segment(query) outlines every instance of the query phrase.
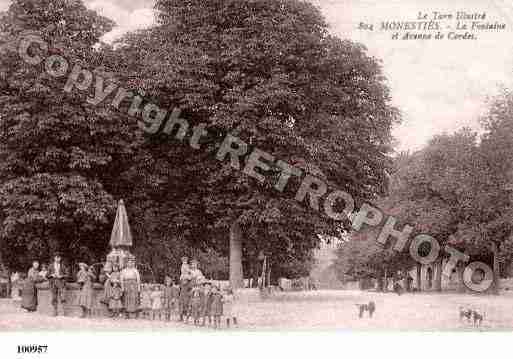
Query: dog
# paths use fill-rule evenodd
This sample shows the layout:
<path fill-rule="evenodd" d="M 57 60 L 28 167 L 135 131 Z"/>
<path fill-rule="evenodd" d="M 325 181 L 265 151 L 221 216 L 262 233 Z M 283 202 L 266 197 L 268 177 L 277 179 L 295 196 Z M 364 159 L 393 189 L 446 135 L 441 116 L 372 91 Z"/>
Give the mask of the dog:
<path fill-rule="evenodd" d="M 398 283 L 397 282 L 393 284 L 393 290 L 396 294 L 400 296 L 402 294 L 403 290 L 402 286 Z"/>
<path fill-rule="evenodd" d="M 471 320 L 473 311 L 470 309 L 469 308 L 465 309 L 462 307 L 460 307 L 459 310 L 459 317 L 460 321 L 465 318 L 469 321 Z"/>
<path fill-rule="evenodd" d="M 367 311 L 369 314 L 369 318 L 373 318 L 372 317 L 376 309 L 376 306 L 374 302 L 372 301 L 368 302 L 370 303 L 364 304 L 356 304 L 357 307 L 359 312 L 358 316 L 361 318 L 363 317 L 365 311 Z"/>
<path fill-rule="evenodd" d="M 477 310 L 473 310 L 472 313 L 473 325 L 476 326 L 481 326 L 482 322 L 484 318 L 484 314 L 481 314 L 476 311 Z"/>

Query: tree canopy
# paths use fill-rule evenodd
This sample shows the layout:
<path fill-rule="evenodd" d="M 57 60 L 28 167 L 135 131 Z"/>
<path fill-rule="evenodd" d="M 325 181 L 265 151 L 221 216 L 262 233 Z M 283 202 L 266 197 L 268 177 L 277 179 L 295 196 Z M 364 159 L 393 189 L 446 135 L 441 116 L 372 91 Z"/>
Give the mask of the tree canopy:
<path fill-rule="evenodd" d="M 96 56 L 92 46 L 114 25 L 111 21 L 85 8 L 81 1 L 29 1 L 15 0 L 4 15 L 1 27 L 2 55 L 0 59 L 0 159 L 0 210 L 2 219 L 1 248 L 4 259 L 10 267 L 17 269 L 33 258 L 48 258 L 50 251 L 60 249 L 69 257 L 91 261 L 105 251 L 106 242 L 98 239 L 105 235 L 115 207 L 115 179 L 126 158 L 131 155 L 131 133 L 122 123 L 121 118 L 103 108 L 85 107 L 83 96 L 63 91 L 65 78 L 55 79 L 45 71 L 44 63 L 34 66 L 24 63 L 17 53 L 18 42 L 25 33 L 35 32 L 46 41 L 51 52 L 62 55 L 84 66 L 94 65 Z"/>
<path fill-rule="evenodd" d="M 3 229 L 1 236 L 2 251 L 12 258 L 11 267 L 25 265 L 29 257 L 47 256 L 52 248 L 64 249 L 68 257 L 85 257 L 100 261 L 106 246 L 117 198 L 125 198 L 137 255 L 161 275 L 169 265 L 177 266 L 181 254 L 210 257 L 209 272 L 220 274 L 228 253 L 228 232 L 238 226 L 244 262 L 253 264 L 262 253 L 269 258 L 273 274 L 294 275 L 308 272 L 319 233 L 336 233 L 343 224 L 333 222 L 294 198 L 302 178 L 307 173 L 351 194 L 357 202 L 372 199 L 382 193 L 390 159 L 392 126 L 399 121 L 399 112 L 390 104 L 390 94 L 378 60 L 369 56 L 362 45 L 332 36 L 319 10 L 307 2 L 296 0 L 157 0 L 158 23 L 150 29 L 130 33 L 112 46 L 100 44 L 100 38 L 114 23 L 85 8 L 81 1 L 15 0 L 3 17 L 2 44 L 10 43 L 27 31 L 37 31 L 49 44 L 50 54 L 60 54 L 118 84 L 167 109 L 178 108 L 191 127 L 204 123 L 208 134 L 200 138 L 200 149 L 194 149 L 161 132 L 166 124 L 155 135 L 142 132 L 135 119 L 105 105 L 93 107 L 84 104 L 84 93 L 62 91 L 65 79 L 50 78 L 42 64 L 30 67 L 20 61 L 14 49 L 7 50 L 0 60 L 0 96 L 1 136 L 0 198 Z M 226 162 L 218 162 L 215 155 L 227 133 L 273 156 L 263 182 L 245 175 Z M 280 170 L 277 159 L 295 166 L 303 172 L 280 193 L 273 188 Z"/>
<path fill-rule="evenodd" d="M 511 163 L 513 136 L 510 130 L 513 122 L 511 115 L 511 95 L 506 91 L 491 102 L 487 115 L 482 120 L 485 132 L 479 137 L 476 133 L 468 129 L 463 129 L 451 134 L 435 135 L 423 149 L 413 154 L 401 154 L 395 158 L 396 167 L 389 188 L 388 196 L 381 199 L 380 206 L 384 211 L 400 220 L 404 224 L 408 223 L 414 227 L 411 238 L 420 233 L 428 234 L 435 238 L 441 246 L 448 244 L 493 266 L 497 279 L 499 275 L 498 260 L 504 264 L 502 274 L 509 275 L 511 264 L 511 239 L 513 228 L 511 221 L 513 209 Z M 355 268 L 372 267 L 371 274 L 377 276 L 387 265 L 388 249 L 374 245 L 357 245 L 357 249 L 345 245 L 339 249 L 338 258 L 339 263 L 349 256 L 357 263 L 351 267 L 338 266 L 341 273 L 353 273 Z M 354 234 L 354 238 L 377 238 L 372 233 L 374 229 L 367 229 L 362 233 Z M 402 254 L 396 253 L 391 256 L 396 265 L 401 263 Z M 416 263 L 410 261 L 402 262 L 402 267 L 408 269 Z M 376 267 L 375 257 L 384 257 L 382 264 Z M 489 258 L 494 258 L 493 264 Z"/>
<path fill-rule="evenodd" d="M 319 233 L 334 231 L 335 225 L 294 199 L 299 181 L 285 190 L 283 197 L 272 189 L 279 167 L 273 162 L 266 180 L 261 183 L 238 172 L 227 163 L 220 163 L 214 159 L 220 142 L 228 132 L 250 145 L 317 176 L 334 186 L 348 191 L 357 199 L 371 198 L 381 191 L 389 158 L 392 125 L 398 121 L 398 112 L 390 104 L 389 92 L 378 61 L 366 54 L 366 50 L 360 45 L 330 36 L 325 22 L 318 9 L 303 1 L 266 1 L 200 0 L 194 1 L 157 1 L 158 25 L 150 29 L 127 35 L 116 46 L 112 58 L 120 76 L 135 89 L 143 90 L 147 98 L 166 108 L 179 107 L 191 126 L 205 122 L 208 135 L 201 139 L 202 150 L 194 151 L 159 135 L 148 137 L 147 142 L 151 158 L 162 160 L 162 166 L 181 170 L 163 176 L 159 190 L 172 187 L 179 197 L 176 212 L 178 218 L 187 218 L 187 225 L 196 228 L 207 228 L 196 234 L 200 242 L 206 243 L 205 233 L 216 233 L 218 228 L 226 236 L 226 229 L 236 223 L 242 227 L 243 250 L 248 260 L 262 251 L 270 255 L 275 266 L 296 259 L 303 262 L 311 259 L 311 250 L 317 246 Z M 222 240 L 214 245 L 227 248 L 227 242 Z"/>

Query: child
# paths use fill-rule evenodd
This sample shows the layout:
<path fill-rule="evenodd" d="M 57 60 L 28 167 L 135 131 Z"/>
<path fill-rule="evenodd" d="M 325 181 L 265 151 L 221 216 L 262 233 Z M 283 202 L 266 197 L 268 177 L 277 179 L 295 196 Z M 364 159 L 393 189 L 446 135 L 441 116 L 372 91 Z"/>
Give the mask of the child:
<path fill-rule="evenodd" d="M 114 281 L 116 282 L 112 282 L 112 287 L 110 290 L 109 306 L 109 311 L 111 312 L 113 317 L 116 318 L 120 316 L 121 311 L 123 307 L 121 297 L 122 299 L 122 294 L 121 283 L 118 281 Z"/>
<path fill-rule="evenodd" d="M 114 285 L 114 283 L 118 282 L 121 283 L 120 280 L 120 276 L 119 267 L 116 263 L 109 267 L 103 269 L 107 269 L 106 270 L 104 274 L 106 278 L 105 282 L 104 283 L 104 297 L 102 301 L 105 304 L 109 305 L 110 300 L 112 296 L 112 289 Z M 111 314 L 113 314 L 112 311 Z"/>
<path fill-rule="evenodd" d="M 173 280 L 171 290 L 171 309 L 175 316 L 178 317 L 179 303 L 180 291 L 180 287 L 177 283 L 176 280 Z"/>
<path fill-rule="evenodd" d="M 107 308 L 108 307 L 111 294 L 112 284 L 110 280 L 110 276 L 112 272 L 112 267 L 106 263 L 103 267 L 99 277 L 101 283 L 103 280 L 104 287 L 103 296 L 100 300 L 101 303 L 107 305 Z"/>
<path fill-rule="evenodd" d="M 173 311 L 172 298 L 172 291 L 173 285 L 171 277 L 167 276 L 166 276 L 164 281 L 163 298 L 163 309 L 166 321 L 170 321 L 171 313 Z"/>
<path fill-rule="evenodd" d="M 43 281 L 47 280 L 48 270 L 48 265 L 44 264 L 42 266 L 41 272 L 40 270 L 39 275 Z"/>
<path fill-rule="evenodd" d="M 156 284 L 153 288 L 153 290 L 150 295 L 151 299 L 152 320 L 154 320 L 158 317 L 159 321 L 161 319 L 162 303 L 162 294 L 163 294 L 161 290 L 160 285 Z"/>
<path fill-rule="evenodd" d="M 181 258 L 182 263 L 181 266 L 180 281 L 187 279 L 190 279 L 190 268 L 188 262 L 188 257 L 185 256 Z"/>
<path fill-rule="evenodd" d="M 151 293 L 150 289 L 147 284 L 143 284 L 141 290 L 141 295 L 140 293 L 141 298 L 140 305 L 140 312 L 142 319 L 145 319 L 150 317 L 150 311 L 152 303 L 151 302 Z"/>
<path fill-rule="evenodd" d="M 202 322 L 202 326 L 205 326 L 206 322 L 206 319 L 208 319 L 208 324 L 211 325 L 211 310 L 212 298 L 211 293 L 212 295 L 211 283 L 209 282 L 204 282 L 203 285 L 203 291 L 201 299 L 201 313 L 203 318 Z"/>
<path fill-rule="evenodd" d="M 220 328 L 220 319 L 223 314 L 223 300 L 222 295 L 218 287 L 217 286 L 213 286 L 212 295 L 211 293 L 212 298 L 211 303 L 211 314 L 213 318 L 214 326 L 215 329 Z"/>
<path fill-rule="evenodd" d="M 182 279 L 180 285 L 179 307 L 180 317 L 180 321 L 184 321 L 187 322 L 189 314 L 189 307 L 190 289 L 191 289 L 190 285 L 190 281 L 186 279 Z"/>
<path fill-rule="evenodd" d="M 112 271 L 113 272 L 109 273 L 108 279 L 109 278 L 111 282 L 120 282 L 120 269 L 118 264 L 114 264 L 112 267 Z"/>
<path fill-rule="evenodd" d="M 234 326 L 235 325 L 237 325 L 237 320 L 236 315 L 234 311 L 234 307 L 235 297 L 233 291 L 229 286 L 225 291 L 225 295 L 223 297 L 223 312 L 225 319 L 226 317 L 226 322 L 228 329 L 230 326 L 230 321 L 232 318 Z"/>
<path fill-rule="evenodd" d="M 176 283 L 176 282 L 170 278 L 172 277 L 166 276 L 165 280 L 164 295 L 164 309 L 167 321 L 170 321 L 173 312 L 176 316 L 178 310 L 180 287 Z"/>
<path fill-rule="evenodd" d="M 190 303 L 190 315 L 193 317 L 194 325 L 199 325 L 199 320 L 201 312 L 201 290 L 199 286 L 195 286 L 192 290 L 191 294 Z"/>

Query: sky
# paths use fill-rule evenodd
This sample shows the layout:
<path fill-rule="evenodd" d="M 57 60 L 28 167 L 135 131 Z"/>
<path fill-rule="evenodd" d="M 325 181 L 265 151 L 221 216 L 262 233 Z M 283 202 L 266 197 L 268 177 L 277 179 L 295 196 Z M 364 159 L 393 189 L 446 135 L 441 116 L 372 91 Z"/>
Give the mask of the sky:
<path fill-rule="evenodd" d="M 387 1 L 371 0 L 310 0 L 319 7 L 326 18 L 334 35 L 363 43 L 367 48 L 370 55 L 380 59 L 391 90 L 393 104 L 401 110 L 403 122 L 392 131 L 398 142 L 397 150 L 414 151 L 421 148 L 433 135 L 446 132 L 450 133 L 467 126 L 479 131 L 479 119 L 485 111 L 487 102 L 503 86 L 511 86 L 513 81 L 513 3 L 509 0 L 391 0 Z M 415 21 L 419 12 L 426 12 L 431 19 L 434 11 L 454 14 L 458 11 L 486 13 L 485 21 L 505 23 L 507 27 L 502 31 L 477 32 L 477 40 L 391 40 L 391 33 L 378 30 L 381 21 Z M 105 36 L 105 40 L 109 41 L 128 31 L 151 26 L 154 20 L 152 7 L 154 0 L 85 0 L 86 6 L 114 20 L 118 25 L 113 31 Z M 374 31 L 360 30 L 358 26 L 360 22 L 374 24 Z M 7 8 L 11 0 L 0 0 L 0 11 Z M 454 26 L 455 21 L 441 23 Z"/>

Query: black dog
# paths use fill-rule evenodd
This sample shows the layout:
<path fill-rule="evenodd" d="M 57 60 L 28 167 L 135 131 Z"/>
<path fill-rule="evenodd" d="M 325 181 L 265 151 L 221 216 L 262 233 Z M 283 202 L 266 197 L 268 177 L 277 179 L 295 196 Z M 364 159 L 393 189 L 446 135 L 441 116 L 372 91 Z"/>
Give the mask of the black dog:
<path fill-rule="evenodd" d="M 465 318 L 469 321 L 471 320 L 473 311 L 470 309 L 465 309 L 462 307 L 460 307 L 459 310 L 459 315 L 460 321 Z"/>
<path fill-rule="evenodd" d="M 359 318 L 362 318 L 365 311 L 366 311 L 369 313 L 369 317 L 372 318 L 373 314 L 375 311 L 376 307 L 374 302 L 372 301 L 371 301 L 367 304 L 356 304 L 357 308 L 358 306 L 359 314 Z"/>
<path fill-rule="evenodd" d="M 398 283 L 396 281 L 393 286 L 393 290 L 396 294 L 400 296 L 402 294 L 403 290 L 402 286 Z"/>
<path fill-rule="evenodd" d="M 480 326 L 484 318 L 484 315 L 477 312 L 478 311 L 473 310 L 472 312 L 473 320 L 473 325 L 476 326 Z"/>

